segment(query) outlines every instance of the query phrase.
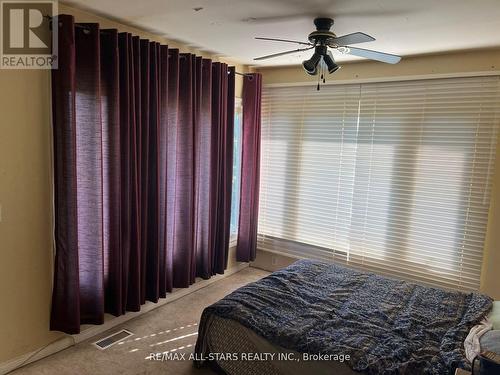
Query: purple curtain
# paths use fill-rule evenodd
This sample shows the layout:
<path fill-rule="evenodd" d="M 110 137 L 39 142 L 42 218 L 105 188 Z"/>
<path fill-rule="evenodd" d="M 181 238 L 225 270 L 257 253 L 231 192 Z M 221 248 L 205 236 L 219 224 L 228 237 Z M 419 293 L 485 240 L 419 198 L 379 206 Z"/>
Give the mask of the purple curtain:
<path fill-rule="evenodd" d="M 56 255 L 51 320 L 51 329 L 74 334 L 79 332 L 81 323 L 103 324 L 105 312 L 117 315 L 130 311 L 138 311 L 145 301 L 157 302 L 175 287 L 188 287 L 199 276 L 206 278 L 224 271 L 227 261 L 231 189 L 230 166 L 232 162 L 232 106 L 234 102 L 234 70 L 223 64 L 189 54 L 179 54 L 178 50 L 114 30 L 100 30 L 98 24 L 75 24 L 72 16 L 58 16 L 59 32 L 59 69 L 52 71 L 53 118 L 55 161 L 55 219 Z"/>
<path fill-rule="evenodd" d="M 237 260 L 244 262 L 253 261 L 256 257 L 259 198 L 260 152 L 261 116 L 261 104 L 262 78 L 259 73 L 245 75 L 244 79 L 242 100 L 243 112 L 243 119 L 242 126 L 243 130 L 242 153 L 241 186 L 240 210 L 238 234 L 237 255 Z"/>
<path fill-rule="evenodd" d="M 234 68 L 230 68 L 229 76 L 225 64 L 213 65 L 212 106 L 212 127 L 211 138 L 212 142 L 211 163 L 211 185 L 212 189 L 210 201 L 212 205 L 210 209 L 212 214 L 211 221 L 216 225 L 210 226 L 212 254 L 208 272 L 199 276 L 206 278 L 216 273 L 223 273 L 227 266 L 230 231 L 230 215 L 224 214 L 231 211 L 232 171 L 233 167 L 234 101 Z"/>

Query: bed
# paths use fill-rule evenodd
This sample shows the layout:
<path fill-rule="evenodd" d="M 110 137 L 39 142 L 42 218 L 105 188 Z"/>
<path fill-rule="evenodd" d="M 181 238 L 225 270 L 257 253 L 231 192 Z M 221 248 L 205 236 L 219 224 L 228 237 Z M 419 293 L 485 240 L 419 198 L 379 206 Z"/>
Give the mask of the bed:
<path fill-rule="evenodd" d="M 361 372 L 369 374 L 453 374 L 456 368 L 471 368 L 464 354 L 463 343 L 470 329 L 484 318 L 492 308 L 492 298 L 478 293 L 465 293 L 427 287 L 370 273 L 358 271 L 338 265 L 312 260 L 301 260 L 256 282 L 244 286 L 204 310 L 200 323 L 198 339 L 195 350 L 197 366 L 209 364 L 221 372 L 242 375 L 265 374 L 328 374 L 351 375 Z"/>

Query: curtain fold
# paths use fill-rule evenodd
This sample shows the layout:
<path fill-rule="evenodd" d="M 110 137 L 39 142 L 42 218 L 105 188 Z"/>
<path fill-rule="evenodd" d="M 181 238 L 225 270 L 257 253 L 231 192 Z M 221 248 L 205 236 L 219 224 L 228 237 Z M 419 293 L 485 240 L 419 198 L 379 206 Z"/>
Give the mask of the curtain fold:
<path fill-rule="evenodd" d="M 100 35 L 100 42 L 102 50 L 100 57 L 100 92 L 102 123 L 102 173 L 103 185 L 102 196 L 109 198 L 103 200 L 103 242 L 105 306 L 105 310 L 117 315 L 122 312 L 123 286 L 122 280 L 123 274 L 123 258 L 121 250 L 121 179 L 120 156 L 121 151 L 120 134 L 120 112 L 119 77 L 118 34 L 116 30 L 103 30 Z"/>
<path fill-rule="evenodd" d="M 213 141 L 212 146 L 213 163 L 212 167 L 213 179 L 211 185 L 213 189 L 213 197 L 210 201 L 214 203 L 213 214 L 213 219 L 215 223 L 212 227 L 215 231 L 213 241 L 213 255 L 212 274 L 223 273 L 227 266 L 230 230 L 230 215 L 222 214 L 231 210 L 232 171 L 233 153 L 234 101 L 234 69 L 230 69 L 228 75 L 228 65 L 216 63 L 213 67 L 212 106 L 212 137 Z M 232 92 L 228 89 L 230 81 L 233 86 Z M 231 111 L 227 108 L 232 104 Z M 229 95 L 233 96 L 229 100 Z"/>
<path fill-rule="evenodd" d="M 166 186 L 166 200 L 167 206 L 166 210 L 167 214 L 166 219 L 166 251 L 170 258 L 170 264 L 168 268 L 172 273 L 168 274 L 171 289 L 174 285 L 173 271 L 174 265 L 174 240 L 175 222 L 173 213 L 176 207 L 175 192 L 175 177 L 177 145 L 174 141 L 176 137 L 179 101 L 179 49 L 168 49 L 168 88 L 167 95 L 168 99 L 167 110 L 167 154 L 166 177 L 167 181 Z"/>
<path fill-rule="evenodd" d="M 259 73 L 246 74 L 244 78 L 242 99 L 243 113 L 243 117 L 242 126 L 243 130 L 242 153 L 241 180 L 240 211 L 238 233 L 237 256 L 237 260 L 245 262 L 253 261 L 256 255 L 257 239 L 258 219 L 260 160 L 261 108 L 262 77 Z"/>
<path fill-rule="evenodd" d="M 228 67 L 229 73 L 227 77 L 227 85 L 224 86 L 225 90 L 224 94 L 227 101 L 225 113 L 226 113 L 226 123 L 224 141 L 222 148 L 222 157 L 221 155 L 223 173 L 222 186 L 220 193 L 223 204 L 221 211 L 223 214 L 219 216 L 222 218 L 221 229 L 221 241 L 218 247 L 224 250 L 224 257 L 221 257 L 216 269 L 216 273 L 222 273 L 227 268 L 228 262 L 228 254 L 230 238 L 232 198 L 233 165 L 234 149 L 234 132 L 235 110 L 235 67 Z"/>
<path fill-rule="evenodd" d="M 227 264 L 231 187 L 229 173 L 232 162 L 232 110 L 227 107 L 234 104 L 234 69 L 228 74 L 228 66 L 190 54 L 180 54 L 178 50 L 116 30 L 100 30 L 99 24 L 75 24 L 72 16 L 58 16 L 59 32 L 59 69 L 52 72 L 55 202 L 55 224 L 56 252 L 51 320 L 51 329 L 74 334 L 79 332 L 81 323 L 102 324 L 106 313 L 120 315 L 128 311 L 138 311 L 146 301 L 156 302 L 175 287 L 188 287 L 198 277 L 207 278 L 216 273 L 223 273 Z"/>
<path fill-rule="evenodd" d="M 168 141 L 168 147 L 174 150 L 172 160 L 173 166 L 167 184 L 167 195 L 170 195 L 173 202 L 173 208 L 169 213 L 169 218 L 172 222 L 173 284 L 174 288 L 187 287 L 193 283 L 192 269 L 194 260 L 193 251 L 193 232 L 194 220 L 193 216 L 194 162 L 193 145 L 194 147 L 193 120 L 193 70 L 191 54 L 179 54 L 178 59 L 178 69 L 177 90 L 178 90 L 176 123 L 172 124 L 174 130 L 172 136 Z"/>
<path fill-rule="evenodd" d="M 138 54 L 137 41 L 128 33 L 119 33 L 118 38 L 120 93 L 120 134 L 121 148 L 120 157 L 121 179 L 121 208 L 120 212 L 121 218 L 121 237 L 122 273 L 121 281 L 123 290 L 119 297 L 115 295 L 115 298 L 120 298 L 120 310 L 116 311 L 114 315 L 124 314 L 126 310 L 136 311 L 140 309 L 141 300 L 139 287 L 140 283 L 140 227 L 139 204 L 138 167 L 139 156 L 138 151 L 137 130 L 140 120 L 137 115 L 140 111 L 140 86 L 138 80 L 138 74 L 136 58 Z"/>
<path fill-rule="evenodd" d="M 60 65 L 58 69 L 52 71 L 52 87 L 57 87 L 52 94 L 52 102 L 54 161 L 55 240 L 57 248 L 56 260 L 54 267 L 54 285 L 52 298 L 51 329 L 61 330 L 70 334 L 78 333 L 80 324 L 79 268 L 78 252 L 72 250 L 78 247 L 78 211 L 76 191 L 77 191 L 77 180 L 75 171 L 76 159 L 76 112 L 70 109 L 75 108 L 76 77 L 75 72 L 75 31 L 72 18 L 60 21 L 59 41 L 64 47 L 57 53 Z"/>
<path fill-rule="evenodd" d="M 158 177 L 159 206 L 158 216 L 159 224 L 158 228 L 159 254 L 159 278 L 158 282 L 159 286 L 159 298 L 165 298 L 167 292 L 171 292 L 173 287 L 172 280 L 172 258 L 166 247 L 167 241 L 167 187 L 168 125 L 168 106 L 169 60 L 168 50 L 167 46 L 160 46 L 159 69 L 159 88 L 160 92 L 159 103 L 159 115 L 158 142 L 158 156 L 159 160 Z"/>
<path fill-rule="evenodd" d="M 199 82 L 200 84 L 196 116 L 198 120 L 195 129 L 195 142 L 197 145 L 197 151 L 195 157 L 196 180 L 195 181 L 195 247 L 197 276 L 204 278 L 210 277 L 211 273 L 211 255 L 213 251 L 210 228 L 210 197 L 211 169 L 211 144 L 212 104 L 212 61 L 209 59 L 202 59 L 197 66 L 197 73 L 203 77 Z"/>

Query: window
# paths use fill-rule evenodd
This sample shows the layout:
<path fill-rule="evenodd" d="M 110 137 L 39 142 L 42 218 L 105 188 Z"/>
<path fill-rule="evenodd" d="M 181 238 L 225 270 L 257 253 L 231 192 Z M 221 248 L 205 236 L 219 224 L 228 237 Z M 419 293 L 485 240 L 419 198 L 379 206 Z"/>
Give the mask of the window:
<path fill-rule="evenodd" d="M 236 98 L 235 107 L 234 132 L 233 168 L 232 192 L 231 207 L 230 234 L 230 242 L 235 243 L 237 238 L 239 215 L 240 196 L 241 178 L 241 168 L 242 134 L 242 108 L 241 99 Z"/>
<path fill-rule="evenodd" d="M 336 261 L 363 269 L 434 285 L 471 290 L 479 288 L 483 248 L 489 209 L 491 180 L 495 155 L 500 102 L 498 76 L 397 82 L 325 86 L 318 92 L 310 87 L 267 87 L 263 90 L 261 177 L 258 247 L 265 250 Z"/>

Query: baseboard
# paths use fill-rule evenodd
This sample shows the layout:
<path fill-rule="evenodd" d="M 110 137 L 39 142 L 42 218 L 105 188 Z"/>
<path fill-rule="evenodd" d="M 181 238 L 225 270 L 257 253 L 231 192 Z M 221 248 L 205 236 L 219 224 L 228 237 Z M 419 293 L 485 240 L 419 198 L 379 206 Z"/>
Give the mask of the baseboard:
<path fill-rule="evenodd" d="M 148 302 L 141 306 L 140 312 L 128 312 L 124 315 L 117 317 L 107 314 L 105 317 L 105 323 L 101 325 L 82 325 L 80 334 L 74 335 L 68 335 L 46 346 L 4 362 L 0 364 L 0 375 L 6 374 L 21 367 L 39 360 L 100 334 L 114 327 L 162 306 L 210 285 L 237 272 L 249 267 L 249 263 L 240 263 L 226 270 L 224 274 L 220 275 L 216 275 L 207 280 L 200 279 L 188 288 L 176 289 L 165 298 L 158 301 L 158 303 Z"/>
<path fill-rule="evenodd" d="M 22 355 L 15 358 L 2 363 L 0 363 L 0 374 L 6 374 L 21 367 L 51 355 L 67 348 L 75 344 L 73 337 L 71 335 L 67 335 L 48 345 L 31 352 Z"/>

